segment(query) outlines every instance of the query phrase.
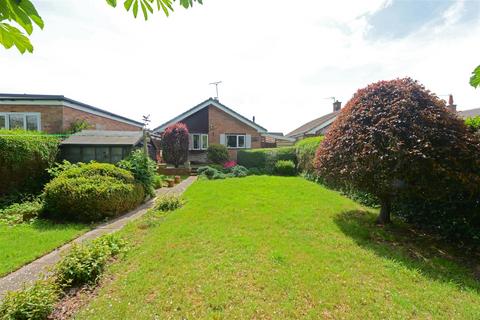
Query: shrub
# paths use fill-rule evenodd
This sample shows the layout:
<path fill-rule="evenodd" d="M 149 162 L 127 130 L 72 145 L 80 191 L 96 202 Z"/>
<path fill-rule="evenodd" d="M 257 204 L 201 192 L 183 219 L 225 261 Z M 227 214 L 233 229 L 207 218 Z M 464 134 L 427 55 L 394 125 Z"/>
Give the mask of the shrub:
<path fill-rule="evenodd" d="M 0 129 L 0 175 L 1 179 L 0 188 L 0 195 L 11 194 L 18 192 L 35 192 L 39 191 L 48 179 L 48 173 L 45 171 L 55 162 L 58 151 L 59 139 L 36 132 L 19 130 L 4 130 Z"/>
<path fill-rule="evenodd" d="M 154 180 L 156 173 L 156 166 L 155 162 L 145 155 L 142 150 L 134 150 L 128 158 L 121 161 L 117 164 L 117 166 L 133 173 L 134 179 L 143 185 L 145 193 L 152 197 L 155 195 L 154 188 Z"/>
<path fill-rule="evenodd" d="M 227 148 L 223 145 L 219 144 L 210 144 L 207 150 L 207 157 L 210 162 L 217 164 L 223 164 L 228 161 L 229 157 Z"/>
<path fill-rule="evenodd" d="M 319 175 L 327 182 L 342 188 L 349 188 L 371 194 L 379 199 L 382 208 L 378 219 L 379 223 L 389 223 L 392 202 L 404 195 L 411 195 L 424 200 L 435 201 L 461 191 L 473 198 L 479 192 L 480 180 L 480 140 L 468 130 L 463 121 L 447 110 L 444 102 L 432 94 L 415 81 L 407 78 L 389 81 L 381 81 L 358 91 L 348 103 L 330 129 L 317 152 L 316 163 Z"/>
<path fill-rule="evenodd" d="M 166 176 L 156 174 L 153 179 L 153 184 L 155 189 L 159 189 L 162 188 L 164 183 L 166 179 Z"/>
<path fill-rule="evenodd" d="M 315 173 L 314 163 L 316 152 L 320 144 L 324 137 L 322 135 L 317 137 L 311 137 L 300 140 L 295 146 L 296 148 L 296 155 L 298 163 L 298 171 L 306 174 L 310 175 Z"/>
<path fill-rule="evenodd" d="M 125 249 L 126 245 L 125 241 L 115 235 L 109 235 L 96 239 L 89 243 L 80 245 L 75 243 L 71 248 L 55 267 L 54 273 L 56 281 L 63 287 L 70 287 L 96 283 L 103 272 L 109 260 L 120 253 Z"/>
<path fill-rule="evenodd" d="M 73 168 L 77 168 L 81 165 L 84 165 L 81 162 L 73 164 L 67 160 L 64 160 L 60 163 L 56 163 L 51 167 L 47 169 L 47 171 L 50 175 L 53 179 L 54 178 L 58 176 L 65 171 L 66 171 Z"/>
<path fill-rule="evenodd" d="M 142 186 L 136 182 L 128 183 L 109 176 L 71 177 L 61 175 L 47 184 L 44 191 L 44 201 L 45 201 L 43 214 L 45 217 L 63 220 L 86 222 L 98 221 L 107 218 L 112 218 L 135 208 L 143 201 L 145 194 Z"/>
<path fill-rule="evenodd" d="M 167 163 L 173 164 L 176 168 L 181 164 L 182 164 L 186 161 L 188 157 L 189 137 L 189 133 L 188 129 L 186 125 L 182 123 L 177 123 L 167 127 L 162 136 L 162 145 L 163 157 Z"/>
<path fill-rule="evenodd" d="M 131 172 L 125 169 L 119 168 L 112 164 L 104 163 L 91 162 L 87 164 L 81 163 L 77 164 L 60 173 L 57 177 L 72 178 L 76 178 L 80 177 L 87 178 L 95 177 L 97 176 L 110 177 L 125 183 L 134 183 L 135 179 Z"/>
<path fill-rule="evenodd" d="M 278 175 L 285 176 L 292 176 L 296 175 L 296 171 L 294 162 L 290 160 L 280 160 L 275 163 L 275 166 L 274 173 Z"/>
<path fill-rule="evenodd" d="M 18 203 L 13 204 L 4 209 L 0 210 L 0 220 L 9 224 L 17 224 L 30 221 L 36 219 L 40 214 L 43 208 L 43 203 L 39 199 L 35 199 L 35 200 Z"/>
<path fill-rule="evenodd" d="M 155 204 L 155 209 L 166 212 L 164 211 L 172 211 L 177 209 L 183 206 L 184 202 L 179 196 L 163 196 L 157 200 Z"/>
<path fill-rule="evenodd" d="M 197 173 L 201 176 L 208 178 L 210 180 L 226 179 L 226 175 L 221 171 L 215 168 L 208 166 L 203 166 L 205 167 L 200 167 L 197 171 Z"/>
<path fill-rule="evenodd" d="M 223 165 L 223 169 L 227 169 L 228 170 L 238 165 L 237 164 L 235 161 L 227 161 L 229 162 L 225 162 Z"/>
<path fill-rule="evenodd" d="M 297 160 L 296 155 L 296 149 L 293 145 L 292 147 L 287 147 L 264 149 L 240 150 L 237 155 L 237 160 L 238 164 L 243 166 L 247 168 L 258 168 L 271 175 L 274 171 L 275 163 L 279 160 L 290 160 L 296 164 Z"/>
<path fill-rule="evenodd" d="M 465 123 L 469 129 L 473 132 L 477 132 L 480 131 L 480 116 L 476 116 L 474 117 L 470 117 L 465 120 Z"/>
<path fill-rule="evenodd" d="M 249 170 L 242 166 L 238 165 L 236 165 L 230 169 L 230 175 L 233 177 L 245 177 L 249 175 Z"/>
<path fill-rule="evenodd" d="M 0 319 L 22 319 L 41 320 L 46 319 L 54 309 L 56 303 L 60 296 L 61 291 L 58 285 L 53 280 L 41 280 L 36 282 L 31 286 L 19 291 L 12 292 L 8 292 L 0 306 Z"/>

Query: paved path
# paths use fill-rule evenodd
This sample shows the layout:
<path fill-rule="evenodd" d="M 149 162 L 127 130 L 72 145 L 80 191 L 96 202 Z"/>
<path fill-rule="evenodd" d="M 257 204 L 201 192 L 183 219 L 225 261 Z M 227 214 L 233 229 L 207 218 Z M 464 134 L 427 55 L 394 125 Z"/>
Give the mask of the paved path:
<path fill-rule="evenodd" d="M 112 233 L 121 229 L 129 222 L 142 216 L 154 205 L 154 198 L 136 209 L 120 217 L 101 225 L 70 242 L 23 267 L 15 271 L 0 279 L 0 301 L 7 291 L 17 290 L 22 288 L 26 284 L 32 283 L 40 278 L 48 272 L 48 268 L 58 262 L 61 257 L 61 253 L 70 248 L 73 243 L 80 243 L 86 240 L 91 240 L 106 234 Z M 182 194 L 196 179 L 196 177 L 189 177 L 173 188 L 164 188 L 157 190 L 157 197 L 168 194 Z"/>

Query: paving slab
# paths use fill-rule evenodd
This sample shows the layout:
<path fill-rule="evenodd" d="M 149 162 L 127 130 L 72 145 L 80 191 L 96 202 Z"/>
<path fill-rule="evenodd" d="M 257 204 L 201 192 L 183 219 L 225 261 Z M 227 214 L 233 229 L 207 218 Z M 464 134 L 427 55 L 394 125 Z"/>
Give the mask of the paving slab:
<path fill-rule="evenodd" d="M 99 237 L 103 235 L 112 233 L 121 229 L 129 222 L 143 216 L 153 205 L 156 198 L 166 195 L 180 195 L 195 181 L 197 177 L 189 177 L 173 188 L 162 188 L 157 190 L 155 198 L 148 201 L 134 210 L 113 220 L 107 222 L 100 225 L 70 242 L 47 254 L 0 279 L 0 302 L 7 292 L 17 290 L 38 280 L 48 275 L 50 268 L 60 260 L 62 253 L 70 248 L 73 243 L 81 243 L 87 240 L 91 240 Z"/>

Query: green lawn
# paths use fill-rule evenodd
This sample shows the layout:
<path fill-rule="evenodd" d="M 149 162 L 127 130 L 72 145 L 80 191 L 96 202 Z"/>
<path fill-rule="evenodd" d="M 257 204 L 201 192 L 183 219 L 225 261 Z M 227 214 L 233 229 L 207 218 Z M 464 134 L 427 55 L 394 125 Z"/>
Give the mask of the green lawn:
<path fill-rule="evenodd" d="M 197 182 L 186 191 L 187 204 L 183 208 L 164 216 L 153 212 L 121 231 L 134 245 L 124 260 L 111 266 L 98 296 L 77 314 L 78 319 L 350 319 L 480 319 L 480 283 L 474 279 L 473 272 L 451 250 L 434 242 L 430 237 L 416 233 L 401 225 L 385 229 L 374 226 L 375 212 L 371 212 L 334 192 L 299 178 L 261 177 Z"/>
<path fill-rule="evenodd" d="M 23 224 L 11 226 L 0 224 L 0 276 L 7 274 L 34 260 L 51 251 L 88 230 L 88 226 L 76 224 L 56 224 L 42 220 L 38 220 L 30 224 Z"/>

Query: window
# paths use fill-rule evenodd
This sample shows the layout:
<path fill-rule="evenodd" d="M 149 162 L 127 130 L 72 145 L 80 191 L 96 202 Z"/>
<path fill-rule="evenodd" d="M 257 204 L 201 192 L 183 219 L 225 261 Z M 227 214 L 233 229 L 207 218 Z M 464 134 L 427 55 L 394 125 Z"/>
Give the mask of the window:
<path fill-rule="evenodd" d="M 0 128 L 9 129 L 22 129 L 26 130 L 39 131 L 41 127 L 40 124 L 40 113 L 17 113 L 0 113 Z"/>
<path fill-rule="evenodd" d="M 190 147 L 191 150 L 206 150 L 208 147 L 208 135 L 206 134 L 191 134 L 191 143 L 192 145 Z"/>
<path fill-rule="evenodd" d="M 230 148 L 246 148 L 246 135 L 226 135 L 227 147 Z"/>

